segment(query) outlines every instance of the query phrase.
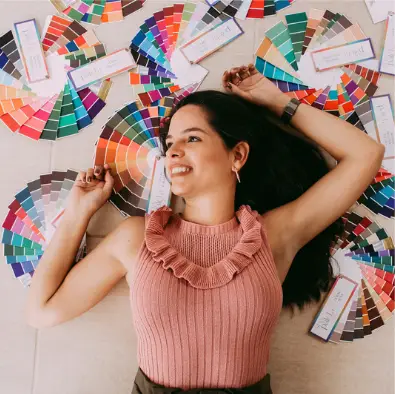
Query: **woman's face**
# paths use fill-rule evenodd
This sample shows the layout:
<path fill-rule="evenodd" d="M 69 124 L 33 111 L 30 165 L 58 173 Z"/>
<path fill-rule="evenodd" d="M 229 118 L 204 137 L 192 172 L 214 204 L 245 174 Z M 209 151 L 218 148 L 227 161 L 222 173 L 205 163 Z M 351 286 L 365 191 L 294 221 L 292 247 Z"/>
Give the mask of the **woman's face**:
<path fill-rule="evenodd" d="M 176 112 L 171 121 L 166 141 L 167 148 L 166 159 L 166 170 L 172 185 L 172 193 L 185 198 L 194 198 L 208 193 L 223 192 L 223 188 L 228 188 L 234 184 L 234 175 L 232 175 L 233 155 L 226 147 L 220 136 L 209 124 L 206 112 L 201 107 L 194 105 L 187 105 Z"/>

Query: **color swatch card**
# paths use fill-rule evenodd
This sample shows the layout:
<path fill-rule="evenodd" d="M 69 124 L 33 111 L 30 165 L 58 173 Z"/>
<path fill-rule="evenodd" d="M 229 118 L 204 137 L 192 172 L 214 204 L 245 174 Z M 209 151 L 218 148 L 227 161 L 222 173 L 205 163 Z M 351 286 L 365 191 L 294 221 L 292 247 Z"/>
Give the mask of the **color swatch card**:
<path fill-rule="evenodd" d="M 133 58 L 127 49 L 121 49 L 113 53 L 70 71 L 68 77 L 76 90 L 78 91 L 98 82 L 98 81 L 112 77 L 135 67 L 136 65 Z"/>
<path fill-rule="evenodd" d="M 375 58 L 374 52 L 370 38 L 361 40 L 341 45 L 318 50 L 311 52 L 311 55 L 317 71 L 323 71 L 342 66 L 346 64 L 355 63 Z"/>
<path fill-rule="evenodd" d="M 258 19 L 274 15 L 278 12 L 292 4 L 293 0 L 268 0 L 264 1 L 250 0 L 206 0 L 206 3 L 210 5 L 214 10 L 228 14 L 229 16 L 238 18 L 243 20 L 247 18 Z"/>
<path fill-rule="evenodd" d="M 395 13 L 391 12 L 388 16 L 386 23 L 385 36 L 384 43 L 380 60 L 379 71 L 386 74 L 395 75 Z"/>
<path fill-rule="evenodd" d="M 395 7 L 393 3 L 394 2 L 383 0 L 365 0 L 366 7 L 367 7 L 372 19 L 373 23 L 377 23 L 386 20 L 389 12 L 395 12 Z"/>
<path fill-rule="evenodd" d="M 84 128 L 90 125 L 95 117 L 105 107 L 105 101 L 112 83 L 109 78 L 91 85 L 91 89 L 82 89 L 77 92 L 68 79 L 67 73 L 76 68 L 90 63 L 107 55 L 104 46 L 99 42 L 93 31 L 86 29 L 77 22 L 68 20 L 61 17 L 52 15 L 47 18 L 43 32 L 42 47 L 40 43 L 36 25 L 34 20 L 26 21 L 15 24 L 15 29 L 18 35 L 15 39 L 11 30 L 0 37 L 0 122 L 12 132 L 21 134 L 35 140 L 55 140 L 59 138 L 77 134 Z M 22 74 L 26 74 L 29 78 L 28 85 L 24 84 Z M 21 55 L 15 42 L 20 41 Z M 51 56 L 44 57 L 44 51 Z"/>
<path fill-rule="evenodd" d="M 376 129 L 377 141 L 385 146 L 385 150 L 384 159 L 395 159 L 395 134 L 394 113 L 390 97 L 390 95 L 384 95 L 380 96 L 370 97 L 370 103 L 375 124 Z"/>
<path fill-rule="evenodd" d="M 16 35 L 21 51 L 21 56 L 29 83 L 35 82 L 43 80 L 49 77 L 46 63 L 37 26 L 35 19 L 25 21 L 14 24 Z"/>
<path fill-rule="evenodd" d="M 54 217 L 61 217 L 67 204 L 67 199 L 78 172 L 71 170 L 66 171 L 55 171 L 51 173 L 42 175 L 37 179 L 31 182 L 15 195 L 15 198 L 8 207 L 9 210 L 2 224 L 3 231 L 1 239 L 3 246 L 3 254 L 12 274 L 27 288 L 30 284 L 33 276 L 42 256 L 56 229 L 52 224 Z M 83 258 L 86 253 L 85 236 L 76 257 L 75 262 Z M 53 211 L 56 206 L 57 212 Z"/>
<path fill-rule="evenodd" d="M 228 44 L 244 33 L 241 28 L 234 19 L 230 19 L 197 37 L 191 41 L 185 44 L 180 48 L 185 57 L 192 63 L 197 63 L 224 46 Z"/>
<path fill-rule="evenodd" d="M 103 23 L 119 22 L 124 20 L 129 15 L 137 11 L 143 7 L 145 0 L 50 0 L 58 12 L 62 13 L 72 20 L 79 22 L 83 22 L 96 25 Z"/>
<path fill-rule="evenodd" d="M 165 170 L 165 161 L 163 157 L 160 159 L 155 161 L 153 172 L 153 177 L 150 195 L 148 203 L 147 212 L 148 214 L 164 206 L 170 206 L 171 192 L 171 185 L 166 177 Z"/>
<path fill-rule="evenodd" d="M 323 305 L 316 317 L 310 330 L 311 333 L 327 341 L 328 341 L 346 308 L 355 292 L 357 288 L 358 284 L 345 276 L 338 276 Z"/>
<path fill-rule="evenodd" d="M 141 106 L 139 102 L 132 102 L 127 104 L 119 110 L 107 121 L 97 142 L 94 165 L 99 166 L 110 165 L 114 179 L 113 191 L 110 200 L 124 216 L 144 216 L 150 208 L 169 203 L 170 191 L 169 185 L 164 175 L 163 158 L 159 160 L 162 156 L 159 138 L 159 132 L 161 117 L 168 116 L 176 101 L 174 97 L 165 97 L 146 107 Z"/>
<path fill-rule="evenodd" d="M 209 72 L 205 68 L 188 60 L 181 48 L 188 43 L 192 45 L 194 39 L 200 36 L 204 37 L 208 34 L 215 34 L 216 28 L 221 29 L 219 26 L 226 23 L 235 23 L 231 15 L 236 12 L 240 4 L 236 2 L 218 2 L 211 7 L 204 3 L 193 3 L 189 2 L 184 4 L 175 4 L 158 11 L 152 16 L 145 20 L 131 41 L 130 50 L 138 67 L 132 70 L 130 76 L 130 82 L 136 94 L 143 105 L 147 106 L 164 97 L 171 96 L 176 97 L 177 93 L 183 94 L 197 88 Z M 203 56 L 207 56 L 221 46 L 226 44 L 227 39 L 223 39 L 220 45 L 207 49 Z M 162 83 L 152 83 L 152 77 L 166 78 L 172 80 Z"/>

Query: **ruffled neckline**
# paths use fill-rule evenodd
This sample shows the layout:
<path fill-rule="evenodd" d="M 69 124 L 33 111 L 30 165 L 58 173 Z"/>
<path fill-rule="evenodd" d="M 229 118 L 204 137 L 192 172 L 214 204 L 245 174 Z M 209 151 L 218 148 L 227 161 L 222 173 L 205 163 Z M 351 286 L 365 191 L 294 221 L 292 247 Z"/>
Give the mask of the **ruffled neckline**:
<path fill-rule="evenodd" d="M 262 247 L 261 225 L 257 217 L 259 213 L 251 210 L 250 206 L 243 205 L 238 210 L 233 218 L 225 223 L 213 226 L 207 226 L 185 221 L 179 215 L 173 215 L 171 208 L 163 207 L 153 212 L 147 216 L 147 221 L 145 241 L 147 249 L 151 252 L 154 261 L 161 264 L 164 269 L 171 269 L 175 277 L 185 279 L 191 286 L 201 289 L 207 289 L 220 287 L 230 282 L 236 274 L 240 273 L 252 260 L 252 256 Z M 197 233 L 211 235 L 225 233 L 240 225 L 242 229 L 242 235 L 238 242 L 227 256 L 215 264 L 209 267 L 202 267 L 189 260 L 173 247 L 164 235 L 165 228 L 170 219 L 175 220 L 180 233 Z"/>

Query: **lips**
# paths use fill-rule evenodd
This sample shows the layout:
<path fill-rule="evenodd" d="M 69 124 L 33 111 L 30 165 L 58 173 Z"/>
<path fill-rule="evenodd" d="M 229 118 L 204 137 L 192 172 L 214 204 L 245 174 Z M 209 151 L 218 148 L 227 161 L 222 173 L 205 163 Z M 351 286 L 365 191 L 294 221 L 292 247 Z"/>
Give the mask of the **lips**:
<path fill-rule="evenodd" d="M 178 176 L 182 176 L 191 173 L 192 169 L 192 167 L 185 165 L 179 164 L 175 164 L 171 166 L 170 167 L 169 173 L 171 177 Z"/>

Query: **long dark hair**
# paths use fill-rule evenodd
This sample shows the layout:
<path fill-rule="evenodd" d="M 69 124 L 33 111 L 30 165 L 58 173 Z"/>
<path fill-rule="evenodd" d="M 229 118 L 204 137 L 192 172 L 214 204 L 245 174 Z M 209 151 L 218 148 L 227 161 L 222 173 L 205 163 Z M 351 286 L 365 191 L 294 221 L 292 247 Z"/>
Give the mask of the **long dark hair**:
<path fill-rule="evenodd" d="M 235 210 L 244 203 L 261 214 L 295 200 L 329 171 L 328 165 L 317 148 L 298 137 L 284 131 L 278 126 L 268 120 L 268 112 L 262 107 L 253 104 L 237 96 L 214 91 L 201 91 L 188 96 L 178 103 L 171 113 L 170 118 L 182 107 L 191 104 L 200 106 L 207 112 L 210 123 L 222 138 L 227 148 L 231 149 L 240 141 L 249 142 L 250 150 L 248 160 L 240 172 L 242 182 L 236 186 Z M 283 285 L 283 306 L 302 306 L 308 302 L 320 300 L 322 291 L 327 291 L 333 277 L 329 250 L 331 242 L 343 231 L 342 220 L 338 219 L 301 249 L 296 255 Z M 163 148 L 166 151 L 165 137 L 168 131 L 168 123 L 161 130 L 160 136 Z"/>

